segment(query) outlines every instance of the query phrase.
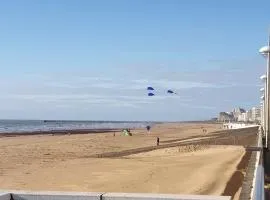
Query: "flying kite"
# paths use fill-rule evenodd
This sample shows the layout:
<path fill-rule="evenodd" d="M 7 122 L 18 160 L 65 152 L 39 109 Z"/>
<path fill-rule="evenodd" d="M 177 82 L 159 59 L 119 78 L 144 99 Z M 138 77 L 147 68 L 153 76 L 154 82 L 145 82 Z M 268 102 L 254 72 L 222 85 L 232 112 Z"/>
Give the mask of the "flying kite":
<path fill-rule="evenodd" d="M 155 90 L 153 87 L 149 86 L 150 87 L 147 87 L 148 92 L 148 96 L 154 96 L 156 95 L 152 92 Z M 166 91 L 168 92 L 166 93 L 171 94 L 176 94 L 173 90 L 170 89 Z"/>
<path fill-rule="evenodd" d="M 155 89 L 152 87 L 147 87 L 147 90 L 149 90 L 153 91 Z"/>
<path fill-rule="evenodd" d="M 167 90 L 167 93 L 172 94 L 177 94 L 175 92 L 171 90 Z"/>

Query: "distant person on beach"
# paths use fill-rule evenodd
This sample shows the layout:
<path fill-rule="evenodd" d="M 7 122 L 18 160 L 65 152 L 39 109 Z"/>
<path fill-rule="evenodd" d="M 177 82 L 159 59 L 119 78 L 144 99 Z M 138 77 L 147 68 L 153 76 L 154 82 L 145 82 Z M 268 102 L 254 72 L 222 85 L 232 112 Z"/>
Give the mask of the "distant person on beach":
<path fill-rule="evenodd" d="M 207 130 L 203 128 L 203 133 L 207 133 Z"/>
<path fill-rule="evenodd" d="M 158 136 L 157 139 L 157 146 L 159 146 L 159 141 L 160 141 Z"/>
<path fill-rule="evenodd" d="M 146 127 L 149 134 L 151 127 L 149 125 Z"/>

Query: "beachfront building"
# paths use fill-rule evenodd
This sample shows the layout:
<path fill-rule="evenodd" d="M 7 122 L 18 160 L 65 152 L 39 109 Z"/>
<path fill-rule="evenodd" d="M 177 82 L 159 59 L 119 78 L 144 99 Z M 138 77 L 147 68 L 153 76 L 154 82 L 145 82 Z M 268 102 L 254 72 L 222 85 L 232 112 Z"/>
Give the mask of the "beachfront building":
<path fill-rule="evenodd" d="M 238 107 L 240 108 L 236 108 L 231 112 L 220 112 L 218 117 L 218 121 L 223 122 L 259 122 L 261 119 L 261 108 L 259 107 L 253 107 L 250 109 L 246 111 L 245 109 Z"/>
<path fill-rule="evenodd" d="M 252 118 L 252 110 L 251 109 L 247 111 L 247 120 L 248 122 L 252 122 L 253 121 Z"/>
<path fill-rule="evenodd" d="M 234 121 L 234 117 L 232 113 L 226 112 L 220 112 L 219 114 L 218 121 L 223 122 L 229 122 Z"/>
<path fill-rule="evenodd" d="M 240 108 L 237 108 L 233 109 L 232 113 L 234 117 L 235 121 L 239 121 L 238 117 L 239 119 L 239 117 L 242 118 L 239 116 L 243 115 L 241 114 L 246 112 L 245 109 L 238 107 Z"/>
<path fill-rule="evenodd" d="M 258 107 L 253 107 L 251 110 L 251 119 L 253 122 L 258 121 L 260 121 L 261 115 L 261 109 Z"/>
<path fill-rule="evenodd" d="M 261 109 L 258 107 L 252 107 L 251 109 L 246 112 L 240 114 L 238 117 L 237 121 L 242 122 L 257 122 L 261 120 Z"/>
<path fill-rule="evenodd" d="M 248 120 L 248 113 L 247 112 L 243 112 L 245 113 L 241 113 L 238 117 L 238 120 L 236 121 L 243 122 L 247 122 Z"/>

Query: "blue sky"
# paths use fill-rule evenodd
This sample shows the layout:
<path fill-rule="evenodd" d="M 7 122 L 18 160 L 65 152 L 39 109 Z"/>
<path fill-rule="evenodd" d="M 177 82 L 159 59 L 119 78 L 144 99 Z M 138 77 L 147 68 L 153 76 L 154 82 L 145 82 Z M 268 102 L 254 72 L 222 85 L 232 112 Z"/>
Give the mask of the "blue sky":
<path fill-rule="evenodd" d="M 0 70 L 0 118 L 23 119 L 118 120 L 199 120 L 214 117 L 221 111 L 229 111 L 238 106 L 246 108 L 259 104 L 259 89 L 262 85 L 259 78 L 265 71 L 265 61 L 258 53 L 259 47 L 266 45 L 268 30 L 270 23 L 269 1 L 251 1 L 179 0 L 142 0 L 130 1 L 126 0 L 102 1 L 80 0 L 76 1 L 66 0 L 22 1 L 2 1 L 0 9 Z M 156 97 L 147 97 L 145 88 L 150 85 L 157 89 Z M 176 91 L 178 95 L 172 96 L 166 94 L 167 88 Z"/>

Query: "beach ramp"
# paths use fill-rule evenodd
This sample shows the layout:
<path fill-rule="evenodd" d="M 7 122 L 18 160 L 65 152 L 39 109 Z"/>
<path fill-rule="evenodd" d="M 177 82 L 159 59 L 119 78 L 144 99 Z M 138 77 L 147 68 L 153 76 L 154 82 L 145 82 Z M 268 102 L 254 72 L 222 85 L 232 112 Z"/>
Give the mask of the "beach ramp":
<path fill-rule="evenodd" d="M 198 195 L 186 195 L 164 194 L 155 194 L 147 193 L 149 194 L 139 193 L 110 193 L 82 192 L 76 193 L 78 192 L 37 192 L 15 191 L 0 192 L 0 200 L 231 200 L 231 196 L 220 196 Z"/>

